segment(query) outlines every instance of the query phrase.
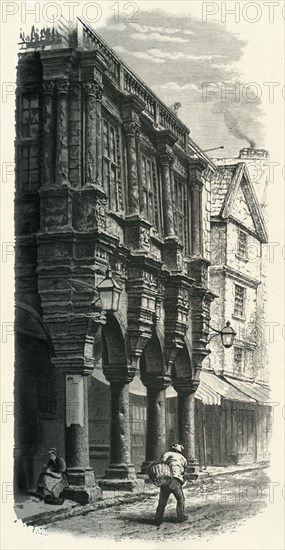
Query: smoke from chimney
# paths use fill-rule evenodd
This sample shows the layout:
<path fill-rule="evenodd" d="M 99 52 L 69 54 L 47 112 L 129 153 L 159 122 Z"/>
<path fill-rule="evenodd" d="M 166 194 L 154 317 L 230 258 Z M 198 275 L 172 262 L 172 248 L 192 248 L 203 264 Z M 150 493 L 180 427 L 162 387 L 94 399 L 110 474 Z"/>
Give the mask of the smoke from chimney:
<path fill-rule="evenodd" d="M 225 123 L 230 132 L 237 138 L 239 139 L 243 139 L 247 141 L 251 148 L 255 148 L 256 144 L 254 140 L 250 138 L 241 130 L 240 125 L 238 119 L 227 110 L 225 109 L 223 114 Z"/>

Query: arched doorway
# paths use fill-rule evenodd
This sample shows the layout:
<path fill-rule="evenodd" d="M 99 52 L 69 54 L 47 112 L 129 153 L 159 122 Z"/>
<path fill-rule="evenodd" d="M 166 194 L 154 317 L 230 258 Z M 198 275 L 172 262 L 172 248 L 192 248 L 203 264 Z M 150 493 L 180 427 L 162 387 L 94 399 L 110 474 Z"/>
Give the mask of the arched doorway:
<path fill-rule="evenodd" d="M 57 447 L 63 455 L 65 450 L 64 427 L 64 376 L 52 365 L 51 358 L 53 350 L 50 335 L 38 312 L 28 305 L 24 304 L 17 304 L 15 311 L 15 359 L 14 382 L 14 401 L 15 405 L 14 424 L 14 486 L 15 494 L 22 494 L 35 489 L 38 477 L 46 460 L 49 447 Z"/>

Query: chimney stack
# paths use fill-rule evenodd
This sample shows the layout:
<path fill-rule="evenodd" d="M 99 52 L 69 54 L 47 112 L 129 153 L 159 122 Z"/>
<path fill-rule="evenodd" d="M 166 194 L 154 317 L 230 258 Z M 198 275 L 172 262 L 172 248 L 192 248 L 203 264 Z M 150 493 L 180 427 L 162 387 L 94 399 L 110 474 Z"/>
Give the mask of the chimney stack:
<path fill-rule="evenodd" d="M 241 159 L 265 159 L 269 158 L 269 153 L 268 151 L 264 149 L 250 148 L 244 148 L 240 150 L 239 157 Z"/>

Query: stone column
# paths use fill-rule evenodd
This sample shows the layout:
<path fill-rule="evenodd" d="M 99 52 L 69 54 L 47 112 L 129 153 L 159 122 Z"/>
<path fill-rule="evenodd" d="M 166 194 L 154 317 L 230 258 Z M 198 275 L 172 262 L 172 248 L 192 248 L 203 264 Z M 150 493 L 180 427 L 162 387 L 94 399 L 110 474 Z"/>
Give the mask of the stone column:
<path fill-rule="evenodd" d="M 43 175 L 42 173 L 43 186 L 53 185 L 54 181 L 54 160 L 53 156 L 54 144 L 53 137 L 54 127 L 54 97 L 55 81 L 49 80 L 43 82 Z"/>
<path fill-rule="evenodd" d="M 111 409 L 110 413 L 111 419 L 110 442 L 110 463 L 106 471 L 104 479 L 98 482 L 102 490 L 119 490 L 132 491 L 137 486 L 142 484 L 141 480 L 137 480 L 134 466 L 131 464 L 130 431 L 129 400 L 129 384 L 134 375 L 134 369 L 128 370 L 128 367 L 117 365 L 109 365 L 103 367 L 105 376 L 110 383 L 111 399 Z"/>
<path fill-rule="evenodd" d="M 192 184 L 192 210 L 191 214 L 192 238 L 192 252 L 193 256 L 198 256 L 202 255 L 202 242 L 201 211 L 201 202 L 202 188 L 199 183 Z"/>
<path fill-rule="evenodd" d="M 96 84 L 93 82 L 85 82 L 84 85 L 86 96 L 86 119 L 85 148 L 86 153 L 85 162 L 85 185 L 94 185 L 96 182 L 96 175 L 97 177 L 96 168 L 96 141 L 97 143 L 96 126 L 97 113 L 96 104 Z"/>
<path fill-rule="evenodd" d="M 189 178 L 191 189 L 191 219 L 192 249 L 192 256 L 197 257 L 202 256 L 203 252 L 203 227 L 202 220 L 203 222 L 202 211 L 202 199 L 203 181 L 201 175 L 201 173 L 204 168 L 205 167 L 198 164 L 189 164 Z"/>
<path fill-rule="evenodd" d="M 67 470 L 69 486 L 65 491 L 67 498 L 69 494 L 72 499 L 82 503 L 85 503 L 92 499 L 95 484 L 94 473 L 89 464 L 89 444 L 88 421 L 88 400 L 87 377 L 80 374 L 66 374 L 66 417 L 65 440 Z"/>
<path fill-rule="evenodd" d="M 169 378 L 160 376 L 155 377 L 153 374 L 153 377 L 148 377 L 148 379 L 142 379 L 143 384 L 147 387 L 147 423 L 146 446 L 146 458 L 142 466 L 142 473 L 146 473 L 150 464 L 154 461 L 159 459 L 166 450 L 166 423 L 165 390 L 169 383 Z"/>
<path fill-rule="evenodd" d="M 68 184 L 68 94 L 69 84 L 68 80 L 62 80 L 57 80 L 57 91 L 58 95 L 57 108 L 57 125 L 56 148 L 56 171 L 55 178 L 57 186 L 60 186 Z"/>
<path fill-rule="evenodd" d="M 139 214 L 140 211 L 139 198 L 138 166 L 137 150 L 136 137 L 136 133 L 139 128 L 135 122 L 129 122 L 124 124 L 125 133 L 126 139 L 127 159 L 128 179 L 128 214 L 130 215 Z"/>
<path fill-rule="evenodd" d="M 130 452 L 130 429 L 129 406 L 129 386 L 128 382 L 123 381 L 121 382 L 110 382 L 111 398 L 111 429 L 110 452 L 110 463 L 105 474 L 107 478 L 125 479 L 135 479 L 135 471 L 134 467 L 131 463 Z"/>
<path fill-rule="evenodd" d="M 195 390 L 191 381 L 181 379 L 174 381 L 174 387 L 178 395 L 178 421 L 179 443 L 184 446 L 184 453 L 187 459 L 188 463 L 187 471 L 190 473 L 194 473 L 194 467 L 198 465 L 196 455 L 195 432 Z"/>
<path fill-rule="evenodd" d="M 96 120 L 96 184 L 102 187 L 102 107 L 103 89 L 102 84 L 96 83 L 96 101 L 97 99 L 96 107 L 96 111 L 97 115 Z"/>
<path fill-rule="evenodd" d="M 168 153 L 164 153 L 159 155 L 161 166 L 162 188 L 163 209 L 164 217 L 164 237 L 174 237 L 174 231 L 173 204 L 172 199 L 171 178 L 170 173 L 170 166 L 173 159 L 172 155 Z"/>

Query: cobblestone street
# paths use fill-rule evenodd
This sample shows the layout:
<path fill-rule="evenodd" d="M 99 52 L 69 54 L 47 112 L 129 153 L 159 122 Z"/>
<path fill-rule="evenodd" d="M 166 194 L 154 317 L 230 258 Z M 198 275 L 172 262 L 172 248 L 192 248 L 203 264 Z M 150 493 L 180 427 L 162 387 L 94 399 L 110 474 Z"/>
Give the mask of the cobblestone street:
<path fill-rule="evenodd" d="M 110 508 L 91 512 L 84 515 L 63 520 L 46 526 L 46 533 L 64 532 L 96 538 L 102 537 L 111 539 L 115 541 L 122 541 L 126 539 L 140 539 L 148 541 L 159 541 L 197 539 L 203 537 L 205 541 L 210 539 L 214 534 L 234 532 L 244 521 L 262 511 L 270 499 L 270 481 L 264 469 L 254 471 L 216 477 L 185 488 L 187 521 L 182 524 L 176 523 L 175 500 L 171 495 L 166 511 L 164 522 L 159 528 L 154 525 L 153 521 L 158 495 L 158 490 L 156 496 L 144 494 L 137 502 L 118 505 L 114 505 Z"/>

